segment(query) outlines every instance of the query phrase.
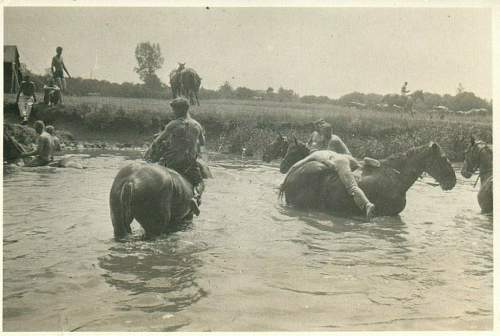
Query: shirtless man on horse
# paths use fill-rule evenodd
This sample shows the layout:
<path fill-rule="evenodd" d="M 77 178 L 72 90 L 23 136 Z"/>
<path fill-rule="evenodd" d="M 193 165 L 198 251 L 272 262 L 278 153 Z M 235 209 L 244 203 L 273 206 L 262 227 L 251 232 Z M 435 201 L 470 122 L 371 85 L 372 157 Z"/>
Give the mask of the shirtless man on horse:
<path fill-rule="evenodd" d="M 331 125 L 322 119 L 315 123 L 316 129 L 311 136 L 308 144 L 312 152 L 308 156 L 292 165 L 288 172 L 287 177 L 308 162 L 313 161 L 318 161 L 331 168 L 336 170 L 337 174 L 347 190 L 348 194 L 352 196 L 355 203 L 365 214 L 369 220 L 374 216 L 375 210 L 374 204 L 370 202 L 364 192 L 360 189 L 352 172 L 352 168 L 361 167 L 358 163 L 352 156 L 344 142 L 337 136 L 333 134 Z M 380 165 L 377 160 L 366 158 L 365 161 L 373 165 Z"/>

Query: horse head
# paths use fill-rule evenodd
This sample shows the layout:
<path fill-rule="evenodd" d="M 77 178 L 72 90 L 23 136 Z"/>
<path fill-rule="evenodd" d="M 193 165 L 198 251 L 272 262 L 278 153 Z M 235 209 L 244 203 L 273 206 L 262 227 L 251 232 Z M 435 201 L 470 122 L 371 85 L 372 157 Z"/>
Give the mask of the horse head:
<path fill-rule="evenodd" d="M 301 142 L 294 136 L 290 142 L 287 149 L 286 153 L 280 165 L 280 172 L 284 174 L 288 171 L 293 164 L 309 155 L 310 151 L 306 144 Z"/>
<path fill-rule="evenodd" d="M 424 171 L 434 178 L 440 185 L 443 190 L 449 190 L 453 189 L 456 184 L 456 177 L 455 172 L 449 160 L 443 152 L 440 147 L 437 143 L 431 142 L 428 147 L 422 160 L 424 167 Z"/>
<path fill-rule="evenodd" d="M 470 178 L 475 171 L 481 166 L 481 156 L 486 149 L 489 153 L 491 151 L 485 142 L 481 141 L 476 141 L 474 137 L 471 137 L 470 142 L 468 146 L 465 151 L 464 158 L 464 163 L 461 172 L 462 176 L 466 178 Z M 492 160 L 491 156 L 488 160 Z"/>
<path fill-rule="evenodd" d="M 284 157 L 286 153 L 288 146 L 288 142 L 287 138 L 283 136 L 279 133 L 277 137 L 264 149 L 262 160 L 265 162 L 269 162 L 275 159 Z"/>

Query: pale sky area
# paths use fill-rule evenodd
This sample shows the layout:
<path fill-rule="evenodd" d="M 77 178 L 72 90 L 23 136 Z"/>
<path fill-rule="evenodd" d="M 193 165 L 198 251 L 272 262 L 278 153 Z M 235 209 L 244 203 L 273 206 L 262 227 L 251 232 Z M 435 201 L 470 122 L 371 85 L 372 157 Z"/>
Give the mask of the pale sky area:
<path fill-rule="evenodd" d="M 162 81 L 168 83 L 168 73 L 181 61 L 201 74 L 203 87 L 216 89 L 227 80 L 235 87 L 244 86 L 252 89 L 289 88 L 300 94 L 326 95 L 335 98 L 352 91 L 382 93 L 398 92 L 403 82 L 408 81 L 410 90 L 422 89 L 429 92 L 455 94 L 459 81 L 468 90 L 489 99 L 492 93 L 491 18 L 489 9 L 471 8 L 466 9 L 442 8 L 209 8 L 41 8 L 11 8 L 4 8 L 4 44 L 18 45 L 22 61 L 34 72 L 42 74 L 49 66 L 58 44 L 64 48 L 64 60 L 72 76 L 89 78 L 92 70 L 94 78 L 117 82 L 141 82 L 133 69 L 136 64 L 134 51 L 137 44 L 144 41 L 159 42 L 165 61 L 158 74 Z"/>

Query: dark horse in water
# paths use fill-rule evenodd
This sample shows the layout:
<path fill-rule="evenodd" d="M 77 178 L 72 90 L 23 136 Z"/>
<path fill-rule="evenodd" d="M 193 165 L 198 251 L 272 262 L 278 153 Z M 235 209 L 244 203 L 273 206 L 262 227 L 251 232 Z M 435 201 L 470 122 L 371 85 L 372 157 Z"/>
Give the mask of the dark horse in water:
<path fill-rule="evenodd" d="M 465 152 L 465 158 L 461 174 L 466 178 L 470 178 L 475 171 L 479 168 L 479 176 L 481 184 L 477 197 L 482 212 L 489 213 L 493 211 L 493 168 L 492 170 L 493 153 L 491 147 L 483 141 L 476 141 L 473 137 Z"/>
<path fill-rule="evenodd" d="M 380 167 L 364 165 L 354 172 L 360 187 L 371 201 L 375 204 L 377 216 L 385 216 L 398 215 L 406 206 L 406 192 L 425 171 L 441 185 L 442 190 L 451 190 L 456 185 L 456 178 L 454 170 L 438 144 L 432 143 L 414 148 L 404 153 L 392 155 L 380 161 Z M 361 214 L 360 210 L 356 206 L 352 197 L 348 195 L 345 188 L 335 172 L 320 162 L 309 162 L 286 177 L 285 181 L 280 188 L 280 195 L 285 197 L 287 203 L 302 208 L 309 208 L 354 214 Z M 280 166 L 280 171 L 285 174 L 294 163 L 306 157 L 310 152 L 306 145 L 294 139 L 289 146 L 287 153 Z"/>
<path fill-rule="evenodd" d="M 264 149 L 262 160 L 265 162 L 270 162 L 275 159 L 282 158 L 285 156 L 288 148 L 289 144 L 287 137 L 283 136 L 279 133 L 275 140 Z"/>
<path fill-rule="evenodd" d="M 115 239 L 121 239 L 131 232 L 130 224 L 135 218 L 143 228 L 145 232 L 145 238 L 151 238 L 170 231 L 178 224 L 192 218 L 191 200 L 193 196 L 193 187 L 190 182 L 174 170 L 153 163 L 132 163 L 122 168 L 114 179 L 110 194 L 110 209 Z M 208 172 L 208 167 L 202 166 L 202 171 Z M 208 173 L 203 173 L 208 177 Z"/>

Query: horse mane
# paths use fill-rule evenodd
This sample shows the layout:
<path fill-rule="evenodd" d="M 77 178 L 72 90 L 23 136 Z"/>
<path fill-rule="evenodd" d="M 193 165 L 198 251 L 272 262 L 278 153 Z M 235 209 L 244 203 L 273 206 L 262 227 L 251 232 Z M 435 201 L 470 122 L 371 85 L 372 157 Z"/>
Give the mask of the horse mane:
<path fill-rule="evenodd" d="M 379 160 L 383 163 L 393 162 L 396 161 L 400 161 L 407 158 L 408 157 L 418 153 L 423 149 L 427 147 L 429 145 L 423 145 L 419 146 L 413 147 L 406 151 L 392 154 L 386 158 Z"/>

